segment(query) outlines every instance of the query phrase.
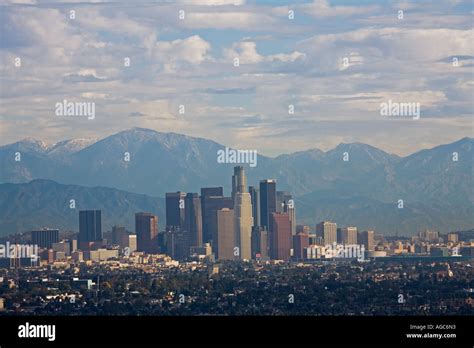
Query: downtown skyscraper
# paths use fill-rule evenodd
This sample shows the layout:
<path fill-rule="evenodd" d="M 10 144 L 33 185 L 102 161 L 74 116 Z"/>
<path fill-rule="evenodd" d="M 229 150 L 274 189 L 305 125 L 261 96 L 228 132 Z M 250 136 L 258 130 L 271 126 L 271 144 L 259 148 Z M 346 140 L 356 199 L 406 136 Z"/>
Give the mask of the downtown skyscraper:
<path fill-rule="evenodd" d="M 137 239 L 137 251 L 143 251 L 149 253 L 154 253 L 158 252 L 158 217 L 150 213 L 142 212 L 135 214 L 135 224 Z"/>
<path fill-rule="evenodd" d="M 322 221 L 322 222 L 316 225 L 316 234 L 320 237 L 321 237 L 325 245 L 330 245 L 334 243 L 337 243 L 337 224 L 330 221 Z"/>
<path fill-rule="evenodd" d="M 249 192 L 251 196 L 252 210 L 253 222 L 255 227 L 261 226 L 260 225 L 260 193 L 259 189 L 253 186 L 249 186 Z"/>
<path fill-rule="evenodd" d="M 224 208 L 215 212 L 214 216 L 216 228 L 215 229 L 215 233 L 212 239 L 213 241 L 213 249 L 217 259 L 220 260 L 233 260 L 237 258 L 234 252 L 236 245 L 236 240 L 234 218 L 234 209 Z"/>
<path fill-rule="evenodd" d="M 278 213 L 276 212 L 271 214 L 269 239 L 270 241 L 270 258 L 287 261 L 291 258 L 292 240 L 291 225 L 290 218 L 288 213 Z"/>
<path fill-rule="evenodd" d="M 31 232 L 32 243 L 42 248 L 48 248 L 48 249 L 52 248 L 52 244 L 55 243 L 59 242 L 59 230 L 57 229 L 44 229 L 40 230 L 36 230 L 32 231 Z"/>
<path fill-rule="evenodd" d="M 260 225 L 268 231 L 270 224 L 271 214 L 277 211 L 277 207 L 276 206 L 277 202 L 276 195 L 276 180 L 261 180 L 260 183 Z"/>
<path fill-rule="evenodd" d="M 88 243 L 97 242 L 103 239 L 102 231 L 101 210 L 86 210 L 82 211 L 79 211 L 79 243 L 83 243 L 83 246 Z"/>
<path fill-rule="evenodd" d="M 175 226 L 183 227 L 185 218 L 184 213 L 184 205 L 185 207 L 184 201 L 186 194 L 183 192 L 179 191 L 177 192 L 172 192 L 166 193 L 166 226 Z"/>
<path fill-rule="evenodd" d="M 220 205 L 222 205 L 223 191 L 223 187 L 207 187 L 205 188 L 201 188 L 201 194 L 200 198 L 201 202 L 202 220 L 202 225 L 203 243 L 211 242 L 212 238 L 211 221 L 214 210 L 216 210 L 216 201 L 217 203 L 218 209 L 221 209 Z M 228 208 L 232 208 L 232 204 L 231 206 Z"/>
<path fill-rule="evenodd" d="M 202 222 L 201 199 L 197 193 L 187 193 L 185 199 L 185 214 L 184 229 L 187 233 L 188 239 L 188 245 L 190 249 L 190 247 L 201 246 L 203 242 L 202 227 Z"/>
<path fill-rule="evenodd" d="M 231 197 L 215 196 L 206 196 L 204 199 L 205 211 L 203 214 L 203 243 L 212 242 L 213 244 L 217 232 L 216 215 L 218 211 L 225 208 L 233 210 L 234 203 Z"/>
<path fill-rule="evenodd" d="M 347 244 L 351 245 L 352 244 L 357 244 L 357 240 L 358 234 L 357 227 L 345 227 L 341 228 L 337 228 L 337 239 L 338 243 Z"/>
<path fill-rule="evenodd" d="M 374 230 L 367 230 L 358 233 L 358 243 L 364 245 L 366 250 L 371 251 L 375 250 L 374 249 L 375 242 L 374 241 L 374 234 L 375 236 Z"/>
<path fill-rule="evenodd" d="M 294 202 L 291 195 L 289 195 L 289 194 L 285 196 L 285 198 L 282 203 L 282 212 L 287 213 L 288 213 L 290 220 L 291 227 L 291 231 L 293 236 L 296 235 L 296 213 L 294 205 Z"/>
<path fill-rule="evenodd" d="M 234 214 L 235 236 L 236 244 L 239 249 L 239 255 L 241 260 L 249 260 L 252 258 L 251 247 L 252 225 L 253 226 L 252 208 L 251 197 L 247 190 L 247 182 L 244 169 L 241 165 L 234 167 L 234 174 L 232 177 L 232 194 L 234 205 Z"/>

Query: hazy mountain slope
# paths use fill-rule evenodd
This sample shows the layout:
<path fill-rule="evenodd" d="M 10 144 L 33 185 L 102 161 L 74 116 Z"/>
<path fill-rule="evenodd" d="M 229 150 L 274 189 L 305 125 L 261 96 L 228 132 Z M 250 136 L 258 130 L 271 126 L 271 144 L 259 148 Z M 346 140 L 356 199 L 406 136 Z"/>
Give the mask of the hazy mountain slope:
<path fill-rule="evenodd" d="M 386 231 L 406 230 L 435 225 L 442 229 L 472 228 L 474 195 L 473 190 L 473 138 L 464 138 L 455 142 L 420 151 L 403 158 L 385 152 L 372 146 L 360 143 L 342 144 L 326 152 L 314 149 L 279 156 L 275 158 L 259 156 L 256 168 L 246 167 L 249 185 L 258 185 L 260 180 L 266 178 L 277 179 L 277 190 L 288 190 L 308 204 L 297 209 L 298 218 L 312 223 L 327 218 L 341 219 L 341 223 L 362 223 L 383 226 Z M 181 190 L 189 192 L 198 192 L 202 186 L 223 186 L 229 195 L 233 163 L 223 164 L 217 162 L 217 151 L 225 147 L 213 141 L 172 133 L 163 133 L 141 128 L 134 128 L 110 136 L 95 142 L 89 139 L 68 140 L 51 145 L 31 139 L 0 147 L 0 182 L 19 183 L 39 179 L 49 179 L 64 184 L 82 185 L 86 187 L 103 186 L 153 196 L 164 197 L 165 192 Z M 403 199 L 406 207 L 405 214 L 394 213 L 391 208 L 399 199 Z M 21 162 L 15 162 L 15 152 L 21 152 Z M 458 153 L 458 161 L 453 161 L 453 153 Z M 125 160 L 126 153 L 130 153 L 130 161 Z M 348 160 L 343 160 L 347 152 Z"/>
<path fill-rule="evenodd" d="M 62 185 L 49 180 L 36 180 L 26 184 L 0 184 L 0 235 L 6 235 L 12 233 L 44 227 L 54 227 L 67 230 L 78 230 L 78 211 L 85 209 L 102 209 L 103 231 L 110 229 L 113 224 L 126 226 L 129 230 L 134 230 L 134 213 L 142 211 L 151 212 L 159 216 L 159 226 L 163 228 L 165 216 L 164 199 L 126 192 L 111 188 L 97 187 L 83 187 L 75 185 Z M 75 199 L 76 209 L 70 209 L 70 199 Z"/>

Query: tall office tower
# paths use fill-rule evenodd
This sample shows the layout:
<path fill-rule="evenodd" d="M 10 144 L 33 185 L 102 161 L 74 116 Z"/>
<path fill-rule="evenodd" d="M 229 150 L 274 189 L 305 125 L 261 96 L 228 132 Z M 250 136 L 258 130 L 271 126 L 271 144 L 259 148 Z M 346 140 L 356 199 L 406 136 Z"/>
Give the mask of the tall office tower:
<path fill-rule="evenodd" d="M 293 198 L 292 200 L 291 195 L 288 196 L 284 198 L 287 199 L 283 201 L 283 212 L 288 213 L 290 218 L 291 227 L 292 235 L 296 235 L 296 213 Z"/>
<path fill-rule="evenodd" d="M 166 193 L 166 226 L 179 226 L 184 227 L 185 211 L 185 201 L 184 201 L 186 194 L 183 192 L 177 191 L 179 192 Z"/>
<path fill-rule="evenodd" d="M 260 196 L 259 189 L 253 186 L 249 186 L 249 192 L 251 196 L 252 211 L 253 221 L 253 226 L 260 226 Z"/>
<path fill-rule="evenodd" d="M 302 260 L 304 257 L 304 249 L 308 247 L 309 245 L 309 235 L 306 233 L 300 232 L 293 236 L 293 243 L 294 255 L 293 255 L 296 260 Z"/>
<path fill-rule="evenodd" d="M 79 211 L 79 243 L 87 243 L 101 241 L 103 238 L 102 232 L 101 217 L 101 210 L 86 210 L 84 211 Z"/>
<path fill-rule="evenodd" d="M 268 259 L 268 233 L 263 227 L 259 226 L 252 226 L 252 240 L 251 238 L 252 245 L 252 258 L 255 259 L 264 260 Z"/>
<path fill-rule="evenodd" d="M 117 226 L 113 226 L 112 229 L 112 244 L 117 245 L 122 245 L 125 238 L 126 236 L 128 240 L 128 235 L 125 229 L 125 227 Z"/>
<path fill-rule="evenodd" d="M 234 174 L 232 177 L 232 199 L 235 200 L 235 197 L 236 193 L 242 193 L 247 192 L 246 190 L 247 182 L 243 166 L 235 166 L 234 169 Z"/>
<path fill-rule="evenodd" d="M 343 228 L 338 228 L 337 231 L 337 239 L 338 243 L 344 244 L 348 244 L 352 245 L 353 244 L 357 244 L 357 236 L 358 234 L 357 227 L 345 227 Z"/>
<path fill-rule="evenodd" d="M 211 216 L 210 213 L 206 213 L 208 201 L 206 199 L 210 197 L 223 197 L 223 187 L 210 187 L 206 188 L 201 188 L 201 194 L 200 198 L 201 202 L 202 220 L 202 225 L 203 243 L 209 242 L 211 240 L 211 236 L 209 232 L 209 225 L 210 221 L 207 216 Z"/>
<path fill-rule="evenodd" d="M 165 236 L 166 254 L 170 256 L 176 260 L 185 260 L 189 255 L 190 249 L 187 231 L 178 226 L 167 226 L 166 229 Z"/>
<path fill-rule="evenodd" d="M 239 248 L 239 255 L 242 260 L 251 260 L 251 238 L 253 222 L 252 211 L 251 197 L 246 188 L 246 178 L 243 166 L 236 166 L 234 169 L 234 174 L 232 178 L 232 187 L 234 203 L 234 212 L 236 243 Z"/>
<path fill-rule="evenodd" d="M 190 247 L 195 246 L 201 246 L 203 241 L 202 236 L 202 220 L 201 201 L 197 193 L 188 193 L 185 198 L 185 217 L 184 228 L 188 234 L 189 244 Z"/>
<path fill-rule="evenodd" d="M 269 238 L 270 242 L 270 257 L 273 259 L 284 260 L 286 261 L 290 259 L 291 255 L 291 246 L 292 242 L 291 227 L 289 216 L 287 213 L 277 213 L 275 212 L 271 214 Z"/>
<path fill-rule="evenodd" d="M 135 226 L 137 238 L 137 251 L 149 253 L 158 253 L 158 217 L 150 213 L 141 212 L 135 214 Z"/>
<path fill-rule="evenodd" d="M 31 231 L 31 235 L 32 243 L 33 245 L 37 245 L 40 248 L 44 248 L 51 249 L 53 243 L 58 243 L 59 241 L 59 230 L 55 229 L 41 229 L 43 230 L 39 230 Z"/>
<path fill-rule="evenodd" d="M 252 211 L 251 198 L 249 193 L 236 193 L 234 201 L 234 217 L 235 223 L 236 243 L 240 250 L 240 258 L 243 260 L 251 260 L 251 235 L 253 223 Z"/>
<path fill-rule="evenodd" d="M 260 222 L 261 226 L 265 227 L 266 230 L 269 231 L 269 228 L 271 216 L 272 213 L 276 212 L 276 180 L 261 180 L 260 183 Z"/>
<path fill-rule="evenodd" d="M 336 243 L 337 243 L 337 224 L 329 221 L 323 221 L 317 225 L 316 228 L 316 232 L 318 236 L 322 237 L 323 241 L 325 245 Z"/>
<path fill-rule="evenodd" d="M 221 260 L 233 260 L 237 258 L 234 255 L 234 249 L 236 246 L 235 236 L 234 219 L 234 209 L 224 208 L 219 211 L 218 209 L 214 215 L 215 217 L 215 224 L 217 227 L 215 231 L 215 234 L 212 239 L 213 241 L 212 249 L 213 249 L 216 255 L 216 259 Z"/>
<path fill-rule="evenodd" d="M 358 243 L 364 245 L 366 250 L 369 251 L 373 251 L 375 246 L 374 241 L 374 231 L 372 230 L 366 230 L 368 231 L 363 231 L 359 233 L 358 234 Z"/>
<path fill-rule="evenodd" d="M 231 197 L 213 196 L 206 196 L 205 199 L 205 204 L 206 208 L 203 223 L 203 227 L 206 226 L 206 233 L 204 236 L 204 227 L 203 230 L 203 242 L 210 242 L 216 234 L 217 227 L 215 223 L 215 219 L 216 211 L 224 208 L 233 209 L 233 202 Z"/>

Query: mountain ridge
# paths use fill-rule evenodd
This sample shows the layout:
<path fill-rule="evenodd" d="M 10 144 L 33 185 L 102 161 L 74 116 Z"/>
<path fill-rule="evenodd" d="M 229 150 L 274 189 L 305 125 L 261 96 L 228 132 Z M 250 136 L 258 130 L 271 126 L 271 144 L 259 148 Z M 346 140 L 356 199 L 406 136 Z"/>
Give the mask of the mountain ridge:
<path fill-rule="evenodd" d="M 474 226 L 474 195 L 472 182 L 473 164 L 473 138 L 465 137 L 454 142 L 419 151 L 404 157 L 391 154 L 370 145 L 359 143 L 340 144 L 334 148 L 325 152 L 317 149 L 312 149 L 274 157 L 257 156 L 257 167 L 246 166 L 248 185 L 258 186 L 261 179 L 271 178 L 277 180 L 277 190 L 290 191 L 296 199 L 300 199 L 304 206 L 299 211 L 301 221 L 313 224 L 319 218 L 337 217 L 346 223 L 371 218 L 363 210 L 364 205 L 375 214 L 387 215 L 387 231 L 396 231 L 397 226 L 416 229 L 424 225 L 431 225 L 429 221 L 437 221 L 443 229 Z M 165 193 L 174 191 L 199 192 L 201 187 L 222 186 L 229 193 L 233 168 L 237 163 L 217 163 L 217 152 L 226 147 L 213 141 L 175 133 L 166 133 L 140 128 L 133 128 L 99 140 L 77 151 L 65 152 L 60 155 L 48 154 L 43 142 L 29 140 L 23 144 L 18 142 L 0 147 L 0 183 L 27 183 L 36 179 L 49 179 L 59 184 L 86 187 L 107 187 L 130 193 L 143 194 L 153 197 L 164 197 Z M 400 199 L 405 202 L 407 216 L 391 210 Z M 14 161 L 15 151 L 21 151 L 21 162 Z M 408 214 L 408 210 L 417 208 L 418 212 Z"/>
<path fill-rule="evenodd" d="M 168 135 L 197 140 L 203 140 L 215 143 L 217 145 L 225 147 L 225 146 L 211 139 L 192 136 L 174 132 L 163 132 L 141 127 L 132 127 L 132 128 L 120 131 L 100 139 L 98 138 L 78 138 L 66 139 L 53 143 L 47 143 L 40 139 L 29 137 L 24 138 L 12 143 L 0 145 L 0 149 L 22 143 L 34 143 L 34 142 L 45 145 L 47 147 L 51 147 L 58 144 L 77 140 L 94 139 L 98 142 L 107 138 L 122 134 L 129 134 L 133 132 L 151 133 L 157 135 Z M 388 155 L 401 158 L 405 158 L 421 151 L 434 149 L 438 147 L 459 142 L 472 141 L 474 140 L 474 138 L 467 136 L 450 143 L 436 145 L 430 148 L 422 148 L 408 155 L 402 156 L 388 152 L 375 146 L 357 141 L 348 143 L 342 142 L 332 148 L 325 151 L 318 148 L 311 148 L 300 150 L 287 154 L 281 154 L 273 157 L 264 155 L 261 156 L 274 159 L 279 157 L 299 154 L 307 152 L 319 152 L 324 154 L 337 149 L 342 146 L 348 146 L 353 145 L 357 146 L 361 145 L 367 147 L 383 152 Z M 93 145 L 92 143 L 87 146 Z"/>

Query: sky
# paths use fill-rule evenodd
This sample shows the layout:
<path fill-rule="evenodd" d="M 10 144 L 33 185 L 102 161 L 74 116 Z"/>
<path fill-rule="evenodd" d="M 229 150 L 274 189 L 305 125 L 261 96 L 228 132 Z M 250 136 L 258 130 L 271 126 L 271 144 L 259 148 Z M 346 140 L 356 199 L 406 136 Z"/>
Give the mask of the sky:
<path fill-rule="evenodd" d="M 313 148 L 328 150 L 340 143 L 363 142 L 400 156 L 473 135 L 473 77 L 474 49 L 472 2 L 458 0 L 428 1 L 325 1 L 190 0 L 176 1 L 10 1 L 0 0 L 0 146 L 29 137 L 52 143 L 67 139 L 84 138 L 101 138 L 134 127 L 139 127 L 206 138 L 239 149 L 255 149 L 261 154 L 272 156 Z M 58 116 L 55 112 L 57 103 L 65 101 L 95 103 L 95 118 Z M 420 103 L 420 118 L 381 115 L 381 104 L 390 101 L 397 103 Z"/>

